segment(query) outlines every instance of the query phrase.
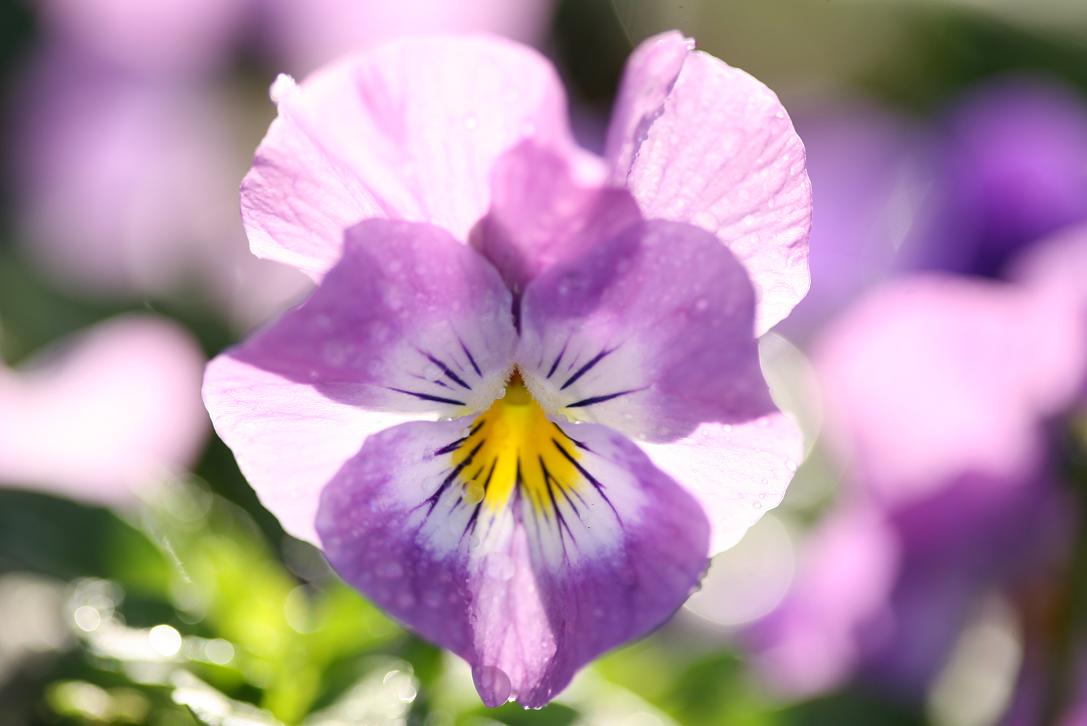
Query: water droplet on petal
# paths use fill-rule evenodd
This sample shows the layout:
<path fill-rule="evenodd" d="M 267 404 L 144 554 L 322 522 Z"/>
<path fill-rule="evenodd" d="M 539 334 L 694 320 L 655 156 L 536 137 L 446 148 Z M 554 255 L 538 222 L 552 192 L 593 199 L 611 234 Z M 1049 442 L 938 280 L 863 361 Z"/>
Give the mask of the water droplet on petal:
<path fill-rule="evenodd" d="M 510 697 L 512 688 L 510 680 L 506 673 L 494 666 L 482 666 L 473 669 L 473 680 L 476 687 L 485 704 L 489 707 L 496 707 L 508 701 Z"/>
<path fill-rule="evenodd" d="M 484 496 L 484 489 L 478 482 L 471 482 L 464 487 L 463 498 L 467 504 L 474 505 L 480 502 Z"/>

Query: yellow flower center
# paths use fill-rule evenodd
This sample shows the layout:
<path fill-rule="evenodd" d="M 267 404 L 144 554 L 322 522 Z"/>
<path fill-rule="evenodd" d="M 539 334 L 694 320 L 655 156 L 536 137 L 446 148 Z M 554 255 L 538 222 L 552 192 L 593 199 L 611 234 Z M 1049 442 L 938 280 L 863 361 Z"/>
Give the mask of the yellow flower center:
<path fill-rule="evenodd" d="M 464 497 L 471 503 L 483 502 L 492 512 L 502 509 L 516 492 L 526 495 L 538 511 L 551 512 L 557 501 L 577 497 L 576 490 L 582 479 L 577 462 L 580 457 L 579 445 L 550 419 L 525 386 L 519 372 L 515 370 L 503 395 L 475 420 L 469 434 L 452 453 L 454 467 L 464 488 Z"/>

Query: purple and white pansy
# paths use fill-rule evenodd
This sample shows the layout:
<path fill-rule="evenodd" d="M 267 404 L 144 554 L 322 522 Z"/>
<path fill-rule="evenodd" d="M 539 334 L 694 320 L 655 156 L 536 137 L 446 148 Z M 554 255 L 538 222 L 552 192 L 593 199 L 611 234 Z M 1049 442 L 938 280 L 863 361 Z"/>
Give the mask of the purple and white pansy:
<path fill-rule="evenodd" d="M 669 33 L 640 45 L 629 61 L 604 159 L 576 148 L 568 131 L 563 90 L 550 64 L 527 47 L 486 36 L 403 40 L 322 70 L 299 86 L 284 77 L 273 88 L 280 110 L 242 187 L 243 215 L 254 253 L 302 268 L 320 284 L 308 300 L 208 366 L 203 395 L 217 429 L 262 500 L 292 535 L 318 543 L 341 576 L 414 631 L 467 659 L 485 704 L 545 705 L 590 659 L 663 623 L 697 585 L 711 555 L 729 546 L 782 495 L 801 453 L 800 433 L 774 406 L 760 370 L 757 336 L 786 315 L 806 291 L 810 195 L 802 146 L 778 100 L 765 86 Z"/>

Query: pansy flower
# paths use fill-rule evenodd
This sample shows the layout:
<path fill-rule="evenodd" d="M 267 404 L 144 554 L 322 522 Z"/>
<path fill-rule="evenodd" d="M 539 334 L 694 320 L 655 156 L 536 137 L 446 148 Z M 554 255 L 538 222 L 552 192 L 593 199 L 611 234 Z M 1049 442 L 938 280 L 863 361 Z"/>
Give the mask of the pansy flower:
<path fill-rule="evenodd" d="M 272 89 L 280 110 L 241 189 L 243 215 L 254 253 L 297 266 L 320 283 L 310 299 L 208 366 L 203 395 L 216 427 L 265 504 L 292 534 L 318 543 L 342 577 L 418 633 L 467 659 L 484 703 L 542 706 L 590 659 L 665 622 L 696 586 L 710 555 L 730 545 L 782 496 L 800 453 L 799 431 L 772 403 L 761 373 L 756 336 L 789 312 L 806 290 L 810 192 L 801 144 L 776 96 L 750 76 L 698 51 L 674 32 L 638 47 L 626 69 L 604 159 L 579 150 L 570 137 L 562 88 L 552 67 L 533 51 L 508 41 L 479 37 L 403 40 L 324 69 L 299 86 L 284 76 Z"/>

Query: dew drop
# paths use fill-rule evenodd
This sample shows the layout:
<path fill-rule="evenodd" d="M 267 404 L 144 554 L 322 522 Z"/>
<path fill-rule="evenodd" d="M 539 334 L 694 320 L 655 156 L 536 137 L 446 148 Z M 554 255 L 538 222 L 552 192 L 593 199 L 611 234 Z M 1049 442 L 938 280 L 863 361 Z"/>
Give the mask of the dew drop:
<path fill-rule="evenodd" d="M 511 683 L 507 673 L 494 666 L 482 666 L 473 669 L 473 681 L 485 704 L 489 707 L 496 707 L 508 701 L 511 694 Z"/>
<path fill-rule="evenodd" d="M 465 486 L 463 494 L 463 498 L 467 504 L 474 505 L 482 501 L 484 494 L 484 490 L 482 486 L 476 482 L 472 482 Z"/>

